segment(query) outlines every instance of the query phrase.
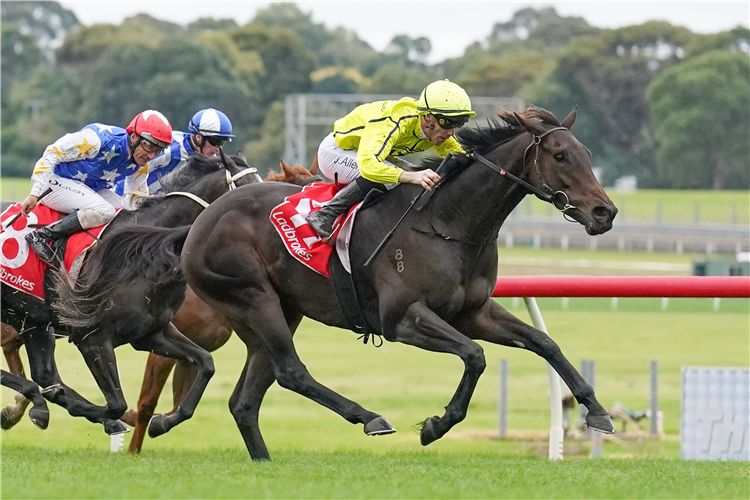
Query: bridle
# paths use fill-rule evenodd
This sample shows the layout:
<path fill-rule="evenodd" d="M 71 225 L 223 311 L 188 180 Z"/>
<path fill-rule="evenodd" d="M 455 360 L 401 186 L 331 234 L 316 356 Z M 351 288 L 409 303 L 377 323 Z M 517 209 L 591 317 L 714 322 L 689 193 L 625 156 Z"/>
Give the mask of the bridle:
<path fill-rule="evenodd" d="M 495 171 L 529 190 L 542 200 L 548 202 L 557 210 L 562 213 L 565 219 L 571 222 L 577 222 L 566 211 L 577 208 L 570 204 L 568 195 L 564 192 L 560 190 L 554 190 L 550 187 L 541 174 L 538 163 L 539 149 L 543 138 L 555 131 L 562 130 L 568 131 L 567 128 L 561 126 L 552 128 L 539 135 L 532 134 L 532 142 L 525 148 L 523 156 L 523 163 L 526 164 L 526 158 L 527 154 L 532 147 L 535 147 L 535 151 L 533 167 L 543 186 L 546 191 L 544 191 L 518 177 L 484 157 L 475 152 L 470 153 L 469 156 Z"/>
<path fill-rule="evenodd" d="M 237 189 L 236 181 L 249 174 L 257 174 L 258 170 L 254 167 L 249 167 L 240 171 L 232 176 L 225 166 L 224 169 L 226 176 L 226 183 L 229 187 L 229 191 Z M 164 196 L 181 196 L 186 197 L 194 201 L 200 205 L 205 209 L 209 206 L 209 203 L 205 201 L 193 193 L 177 191 L 168 193 Z"/>

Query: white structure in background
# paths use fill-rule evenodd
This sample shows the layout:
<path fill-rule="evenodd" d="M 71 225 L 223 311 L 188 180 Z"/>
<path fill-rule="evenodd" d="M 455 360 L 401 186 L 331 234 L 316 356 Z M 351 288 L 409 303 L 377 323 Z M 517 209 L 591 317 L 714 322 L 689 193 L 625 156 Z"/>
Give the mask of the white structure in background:
<path fill-rule="evenodd" d="M 681 437 L 681 455 L 683 459 L 713 459 L 750 461 L 750 368 L 710 367 L 683 367 L 682 374 L 683 397 L 682 402 Z"/>
<path fill-rule="evenodd" d="M 615 182 L 614 188 L 616 192 L 621 192 L 625 193 L 636 192 L 637 188 L 637 177 L 633 175 L 629 175 L 618 178 Z"/>
<path fill-rule="evenodd" d="M 292 94 L 285 98 L 285 143 L 284 160 L 292 165 L 308 166 L 321 140 L 332 130 L 333 122 L 347 114 L 360 104 L 377 101 L 401 99 L 404 95 L 358 94 Z M 484 125 L 487 119 L 495 116 L 503 110 L 520 112 L 526 109 L 526 103 L 520 98 L 471 97 L 472 106 L 477 116 L 471 119 L 468 126 L 475 124 Z"/>

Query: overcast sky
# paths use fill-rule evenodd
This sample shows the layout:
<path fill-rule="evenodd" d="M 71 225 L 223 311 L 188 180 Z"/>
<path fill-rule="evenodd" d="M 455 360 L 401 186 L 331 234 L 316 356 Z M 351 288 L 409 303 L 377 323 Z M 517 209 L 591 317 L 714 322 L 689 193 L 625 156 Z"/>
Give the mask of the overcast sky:
<path fill-rule="evenodd" d="M 603 29 L 642 24 L 650 20 L 665 20 L 676 26 L 684 26 L 697 33 L 714 33 L 740 26 L 750 27 L 750 4 L 747 0 L 735 2 L 579 2 L 546 1 L 534 2 L 431 2 L 385 1 L 371 2 L 350 0 L 343 2 L 300 1 L 295 2 L 303 12 L 312 13 L 313 20 L 331 28 L 342 26 L 355 32 L 377 50 L 382 51 L 395 35 L 406 34 L 412 37 L 427 36 L 432 44 L 431 63 L 462 55 L 465 48 L 473 42 L 486 39 L 496 22 L 507 22 L 517 10 L 530 6 L 537 8 L 553 6 L 561 16 L 583 17 L 589 24 Z M 189 1 L 154 0 L 149 2 L 129 1 L 109 1 L 67 0 L 60 3 L 74 12 L 82 24 L 109 23 L 118 24 L 126 18 L 141 13 L 147 13 L 153 17 L 181 24 L 187 24 L 201 17 L 232 18 L 239 24 L 245 24 L 253 18 L 257 10 L 266 7 L 271 2 Z"/>

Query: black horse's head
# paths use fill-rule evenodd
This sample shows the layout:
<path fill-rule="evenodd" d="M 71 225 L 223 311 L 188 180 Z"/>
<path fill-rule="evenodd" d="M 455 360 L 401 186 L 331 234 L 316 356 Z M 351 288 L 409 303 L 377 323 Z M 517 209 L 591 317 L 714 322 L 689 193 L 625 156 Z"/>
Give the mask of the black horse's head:
<path fill-rule="evenodd" d="M 500 117 L 510 123 L 514 121 L 530 135 L 529 144 L 524 153 L 527 181 L 552 197 L 551 202 L 567 216 L 582 224 L 590 235 L 601 234 L 611 229 L 613 220 L 618 210 L 606 194 L 593 173 L 591 166 L 591 152 L 569 132 L 576 119 L 576 108 L 560 124 L 550 112 L 540 108 L 532 107 L 523 113 L 504 114 Z"/>

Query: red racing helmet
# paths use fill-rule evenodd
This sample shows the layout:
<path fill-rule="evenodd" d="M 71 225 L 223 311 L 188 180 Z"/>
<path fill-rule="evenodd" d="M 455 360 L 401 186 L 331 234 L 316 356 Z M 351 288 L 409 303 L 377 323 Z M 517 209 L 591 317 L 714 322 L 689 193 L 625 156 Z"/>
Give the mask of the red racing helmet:
<path fill-rule="evenodd" d="M 162 148 L 169 146 L 172 140 L 172 129 L 171 125 L 164 115 L 155 110 L 146 110 L 135 116 L 126 129 L 127 133 L 134 133 Z"/>

